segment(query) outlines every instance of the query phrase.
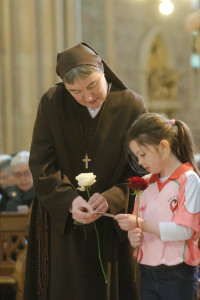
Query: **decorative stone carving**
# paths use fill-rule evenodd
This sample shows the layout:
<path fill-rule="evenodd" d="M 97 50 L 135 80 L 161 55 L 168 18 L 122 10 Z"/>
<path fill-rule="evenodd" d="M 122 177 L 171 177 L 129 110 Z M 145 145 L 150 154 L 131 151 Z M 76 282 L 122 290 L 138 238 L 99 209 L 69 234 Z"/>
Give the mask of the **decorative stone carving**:
<path fill-rule="evenodd" d="M 155 101 L 162 100 L 176 100 L 177 98 L 178 87 L 180 79 L 180 74 L 171 69 L 166 67 L 161 67 L 163 68 L 158 68 L 150 72 L 148 80 L 149 88 L 149 95 L 151 99 Z"/>

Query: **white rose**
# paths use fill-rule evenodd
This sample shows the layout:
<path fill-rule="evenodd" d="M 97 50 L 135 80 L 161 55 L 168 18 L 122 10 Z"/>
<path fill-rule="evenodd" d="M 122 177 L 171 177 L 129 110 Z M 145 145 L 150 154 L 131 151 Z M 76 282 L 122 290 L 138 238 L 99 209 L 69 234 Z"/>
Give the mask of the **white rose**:
<path fill-rule="evenodd" d="M 96 181 L 95 179 L 96 177 L 97 176 L 92 173 L 82 173 L 75 177 L 75 178 L 78 182 L 79 188 L 78 188 L 79 190 L 84 191 L 85 189 L 85 187 L 93 185 Z"/>

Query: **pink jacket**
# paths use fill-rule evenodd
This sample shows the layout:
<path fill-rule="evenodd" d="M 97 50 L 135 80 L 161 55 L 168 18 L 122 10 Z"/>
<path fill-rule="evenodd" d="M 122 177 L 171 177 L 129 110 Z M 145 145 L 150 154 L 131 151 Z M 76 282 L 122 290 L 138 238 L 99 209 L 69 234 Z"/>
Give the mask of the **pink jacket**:
<path fill-rule="evenodd" d="M 138 261 L 142 264 L 153 266 L 156 266 L 161 264 L 170 265 L 175 265 L 184 262 L 190 265 L 196 266 L 200 261 L 200 253 L 198 248 L 198 244 L 200 227 L 200 181 L 191 164 L 185 163 L 180 166 L 165 182 L 161 182 L 157 174 L 152 175 L 149 179 L 149 185 L 147 189 L 139 193 L 139 216 L 146 220 L 151 220 L 157 222 L 175 222 L 176 224 L 183 225 L 192 229 L 194 233 L 191 239 L 187 240 L 164 242 L 157 236 L 149 233 L 144 232 L 144 240 L 140 249 Z M 136 215 L 137 213 L 138 198 L 136 199 L 133 214 Z"/>

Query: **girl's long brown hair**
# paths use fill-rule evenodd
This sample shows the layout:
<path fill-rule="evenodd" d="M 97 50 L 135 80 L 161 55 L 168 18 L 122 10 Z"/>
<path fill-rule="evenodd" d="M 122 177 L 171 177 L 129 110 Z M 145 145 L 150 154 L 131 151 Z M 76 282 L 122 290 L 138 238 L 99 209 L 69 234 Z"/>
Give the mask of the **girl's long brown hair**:
<path fill-rule="evenodd" d="M 140 116 L 132 125 L 129 129 L 127 133 L 126 144 L 127 149 L 129 149 L 129 144 L 131 140 L 135 140 L 138 144 L 143 145 L 148 144 L 155 145 L 159 145 L 162 140 L 168 140 L 169 144 L 174 155 L 183 163 L 189 162 L 193 166 L 194 170 L 200 178 L 200 173 L 194 159 L 193 141 L 191 132 L 187 125 L 183 121 L 175 120 L 175 124 L 163 116 L 159 114 L 153 113 L 147 113 Z"/>

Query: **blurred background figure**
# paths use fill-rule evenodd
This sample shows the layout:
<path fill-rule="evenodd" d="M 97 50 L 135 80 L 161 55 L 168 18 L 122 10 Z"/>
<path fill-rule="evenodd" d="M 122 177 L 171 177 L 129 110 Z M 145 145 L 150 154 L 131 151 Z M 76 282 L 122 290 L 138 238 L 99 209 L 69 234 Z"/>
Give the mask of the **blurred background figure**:
<path fill-rule="evenodd" d="M 5 211 L 9 211 L 28 212 L 30 206 L 34 198 L 35 192 L 34 194 L 33 181 L 32 176 L 28 165 L 29 157 L 29 152 L 27 151 L 20 151 L 20 152 L 16 154 L 13 158 L 11 162 L 11 166 L 13 173 L 15 181 L 15 185 L 11 186 L 10 186 L 5 189 L 6 195 L 9 198 L 6 205 L 5 210 Z"/>
<path fill-rule="evenodd" d="M 0 163 L 0 185 L 2 190 L 3 190 L 9 186 L 15 184 L 15 180 L 13 174 L 13 172 L 11 166 L 11 160 L 13 159 L 9 158 L 11 159 L 7 159 L 1 162 Z"/>
<path fill-rule="evenodd" d="M 0 154 L 0 163 L 8 159 L 11 159 L 13 157 L 11 155 L 7 154 Z"/>
<path fill-rule="evenodd" d="M 196 153 L 195 155 L 194 153 L 194 158 L 197 166 L 199 169 L 200 171 L 200 153 Z"/>
<path fill-rule="evenodd" d="M 7 158 L 0 161 L 0 189 L 1 187 L 0 196 L 0 211 L 3 211 L 5 208 L 8 197 L 6 197 L 5 190 L 6 188 L 15 184 L 15 180 L 13 174 L 12 168 L 11 167 L 11 163 L 12 157 L 8 155 L 7 154 Z"/>

